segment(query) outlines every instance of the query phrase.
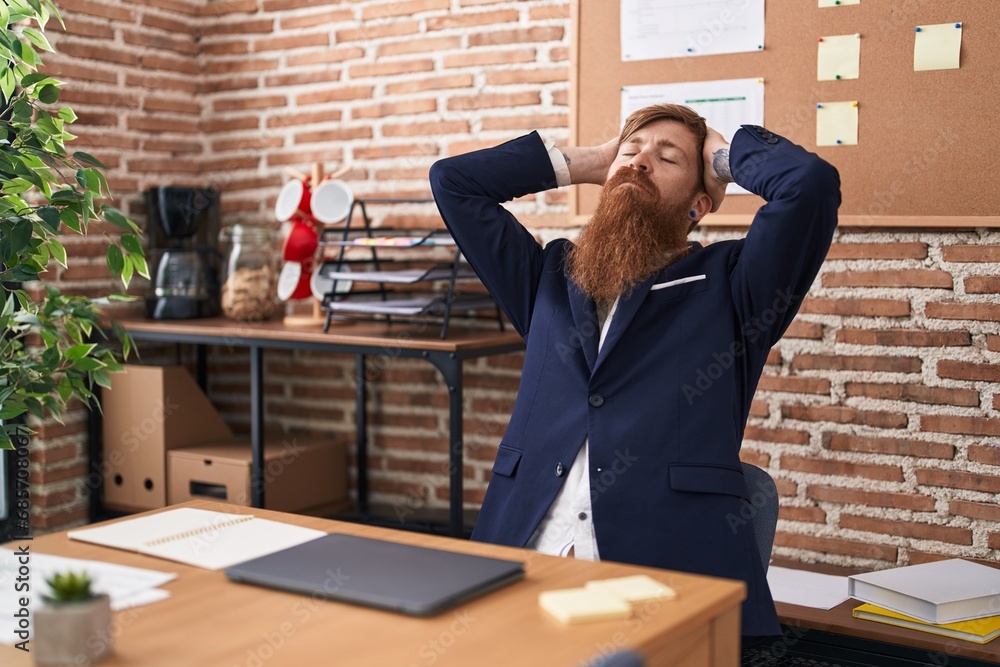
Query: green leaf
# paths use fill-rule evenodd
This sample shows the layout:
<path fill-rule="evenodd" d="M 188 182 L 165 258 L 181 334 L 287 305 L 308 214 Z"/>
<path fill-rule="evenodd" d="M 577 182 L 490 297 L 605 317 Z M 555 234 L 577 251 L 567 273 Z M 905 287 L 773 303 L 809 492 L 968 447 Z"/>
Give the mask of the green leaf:
<path fill-rule="evenodd" d="M 103 212 L 104 218 L 112 224 L 127 231 L 134 231 L 134 227 L 127 218 L 116 209 L 112 207 L 106 207 Z"/>
<path fill-rule="evenodd" d="M 79 218 L 79 216 L 76 212 L 69 208 L 64 208 L 60 213 L 60 219 L 62 223 L 72 230 L 78 233 L 82 233 L 82 227 Z"/>
<path fill-rule="evenodd" d="M 143 277 L 149 279 L 150 277 L 146 260 L 143 255 L 134 254 L 131 257 L 137 273 Z"/>
<path fill-rule="evenodd" d="M 4 302 L 3 307 L 1 312 L 0 310 L 0 316 L 5 318 L 9 317 L 13 314 L 14 310 L 15 299 L 14 295 L 4 295 Z"/>
<path fill-rule="evenodd" d="M 105 368 L 105 364 L 99 360 L 91 357 L 85 357 L 74 362 L 73 367 L 76 369 L 89 372 Z"/>
<path fill-rule="evenodd" d="M 43 33 L 34 28 L 24 27 L 22 33 L 29 41 L 40 49 L 47 51 L 51 51 L 53 50 Z M 36 11 L 40 11 L 41 7 L 35 7 Z M 35 4 L 36 0 L 32 3 Z"/>
<path fill-rule="evenodd" d="M 72 123 L 76 121 L 78 117 L 73 110 L 69 107 L 61 107 L 57 113 L 59 117 L 67 123 Z"/>
<path fill-rule="evenodd" d="M 62 243 L 56 238 L 50 238 L 48 241 L 48 246 L 52 256 L 56 261 L 64 267 L 68 269 L 66 250 Z"/>
<path fill-rule="evenodd" d="M 9 26 L 10 18 L 10 12 L 8 8 L 5 4 L 0 3 L 0 27 L 6 28 Z"/>
<path fill-rule="evenodd" d="M 55 81 L 47 73 L 37 72 L 33 72 L 28 74 L 21 79 L 21 84 L 22 88 L 27 88 L 38 83 L 45 81 Z"/>
<path fill-rule="evenodd" d="M 13 70 L 8 67 L 4 67 L 0 73 L 0 91 L 3 95 L 4 100 L 8 100 L 12 97 L 16 84 L 15 76 Z"/>
<path fill-rule="evenodd" d="M 14 121 L 26 123 L 30 122 L 33 112 L 33 107 L 24 99 L 20 98 L 15 100 L 12 106 L 13 116 Z"/>
<path fill-rule="evenodd" d="M 25 179 L 20 177 L 17 177 L 3 182 L 2 191 L 6 194 L 19 194 L 28 191 L 34 187 L 32 183 Z"/>
<path fill-rule="evenodd" d="M 73 360 L 80 359 L 88 355 L 91 351 L 97 347 L 97 343 L 85 343 L 72 346 L 64 351 L 63 356 L 67 359 Z"/>
<path fill-rule="evenodd" d="M 131 234 L 123 234 L 120 238 L 121 245 L 130 253 L 135 254 L 143 254 L 142 244 L 137 237 Z"/>
<path fill-rule="evenodd" d="M 32 236 L 32 228 L 31 221 L 22 217 L 14 225 L 9 233 L 10 251 L 11 254 L 20 254 L 27 248 Z"/>
<path fill-rule="evenodd" d="M 40 87 L 37 92 L 37 96 L 40 101 L 45 104 L 54 104 L 59 98 L 61 91 L 58 86 L 48 84 Z"/>
<path fill-rule="evenodd" d="M 58 209 L 52 206 L 44 206 L 39 208 L 36 212 L 41 220 L 45 222 L 54 233 L 58 233 L 60 221 L 60 214 Z"/>
<path fill-rule="evenodd" d="M 107 250 L 106 255 L 107 263 L 112 273 L 116 278 L 121 276 L 124 265 L 124 258 L 120 247 L 116 245 L 110 245 Z"/>
<path fill-rule="evenodd" d="M 123 267 L 121 277 L 124 287 L 127 289 L 134 273 L 134 265 L 131 256 L 125 256 L 123 259 Z"/>
<path fill-rule="evenodd" d="M 99 168 L 106 169 L 106 166 L 96 158 L 89 154 L 82 151 L 77 151 L 73 153 L 73 158 L 79 161 Z"/>
<path fill-rule="evenodd" d="M 0 420 L 8 420 L 13 419 L 25 413 L 27 408 L 17 403 L 9 402 L 0 408 Z"/>

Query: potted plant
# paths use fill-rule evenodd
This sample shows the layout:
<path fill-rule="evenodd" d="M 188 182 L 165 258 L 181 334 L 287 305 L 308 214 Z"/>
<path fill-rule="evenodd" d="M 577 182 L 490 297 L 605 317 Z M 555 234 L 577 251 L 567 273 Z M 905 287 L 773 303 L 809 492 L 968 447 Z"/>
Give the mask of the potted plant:
<path fill-rule="evenodd" d="M 57 573 L 46 581 L 50 592 L 42 597 L 44 604 L 33 611 L 34 648 L 35 660 L 37 664 L 92 664 L 110 654 L 112 646 L 110 628 L 111 614 L 110 599 L 107 594 L 96 594 L 91 591 L 91 577 L 85 573 Z"/>
<path fill-rule="evenodd" d="M 61 294 L 52 284 L 42 285 L 51 264 L 67 265 L 67 252 L 61 240 L 67 232 L 85 234 L 92 223 L 104 221 L 122 233 L 104 235 L 107 241 L 106 260 L 114 278 L 120 278 L 126 287 L 135 273 L 148 277 L 139 228 L 108 202 L 111 196 L 99 161 L 83 151 L 68 152 L 65 144 L 75 138 L 66 128 L 77 118 L 71 108 L 58 105 L 61 82 L 38 69 L 42 62 L 38 52 L 52 50 L 43 31 L 50 18 L 62 21 L 52 0 L 4 0 L 0 5 L 0 425 L 0 449 L 11 449 L 13 436 L 27 436 L 34 432 L 22 421 L 29 414 L 43 420 L 47 415 L 57 419 L 71 397 L 90 403 L 95 385 L 109 386 L 109 373 L 122 369 L 116 350 L 93 342 L 104 338 L 100 307 L 117 296 L 95 299 Z M 114 327 L 127 357 L 132 341 L 118 326 Z"/>

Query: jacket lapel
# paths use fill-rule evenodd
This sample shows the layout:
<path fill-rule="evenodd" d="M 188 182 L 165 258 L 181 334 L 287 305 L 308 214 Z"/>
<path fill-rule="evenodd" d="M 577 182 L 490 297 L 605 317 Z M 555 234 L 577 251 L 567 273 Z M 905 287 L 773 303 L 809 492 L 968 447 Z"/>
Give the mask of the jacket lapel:
<path fill-rule="evenodd" d="M 599 352 L 596 362 L 592 367 L 592 374 L 596 372 L 618 342 L 638 311 L 654 283 L 657 279 L 661 272 L 656 272 L 634 288 L 627 298 L 619 300 L 618 305 L 611 319 L 611 323 L 604 343 Z"/>
<path fill-rule="evenodd" d="M 593 371 L 596 362 L 600 330 L 597 319 L 596 308 L 594 301 L 588 297 L 571 281 L 567 279 L 568 294 L 573 318 L 575 331 L 571 334 L 573 345 L 578 340 L 587 363 L 589 370 Z"/>

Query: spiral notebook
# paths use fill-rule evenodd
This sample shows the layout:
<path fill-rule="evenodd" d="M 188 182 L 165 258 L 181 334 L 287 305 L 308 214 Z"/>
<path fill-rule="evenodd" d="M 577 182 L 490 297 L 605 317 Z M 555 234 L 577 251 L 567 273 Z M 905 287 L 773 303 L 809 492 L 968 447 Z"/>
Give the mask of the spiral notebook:
<path fill-rule="evenodd" d="M 305 543 L 326 535 L 322 531 L 255 517 L 251 515 L 232 514 L 189 508 L 179 508 L 145 516 L 118 521 L 97 527 L 71 531 L 67 535 L 71 539 L 135 552 L 211 570 L 219 570 L 252 559 Z"/>

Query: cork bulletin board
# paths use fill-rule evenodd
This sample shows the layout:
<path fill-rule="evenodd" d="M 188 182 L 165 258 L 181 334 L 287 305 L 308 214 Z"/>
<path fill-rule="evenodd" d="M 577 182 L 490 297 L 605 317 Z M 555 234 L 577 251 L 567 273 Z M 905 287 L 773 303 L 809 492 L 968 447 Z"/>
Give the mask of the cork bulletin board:
<path fill-rule="evenodd" d="M 581 146 L 599 144 L 620 131 L 620 88 L 628 85 L 764 77 L 764 126 L 822 156 L 839 169 L 842 185 L 841 226 L 951 228 L 1000 227 L 1000 41 L 1000 17 L 995 0 L 861 0 L 861 4 L 819 9 L 817 0 L 765 0 L 765 48 L 759 52 L 622 62 L 618 0 L 574 0 L 571 87 L 571 144 Z M 913 67 L 915 26 L 963 22 L 960 69 L 915 72 Z M 817 43 L 821 36 L 861 33 L 860 78 L 852 80 L 817 81 Z M 816 104 L 857 100 L 860 113 L 857 146 L 816 147 Z M 753 195 L 729 195 L 718 213 L 707 216 L 702 225 L 748 225 L 763 200 Z M 597 186 L 576 186 L 569 193 L 572 221 L 584 223 L 597 201 Z"/>

